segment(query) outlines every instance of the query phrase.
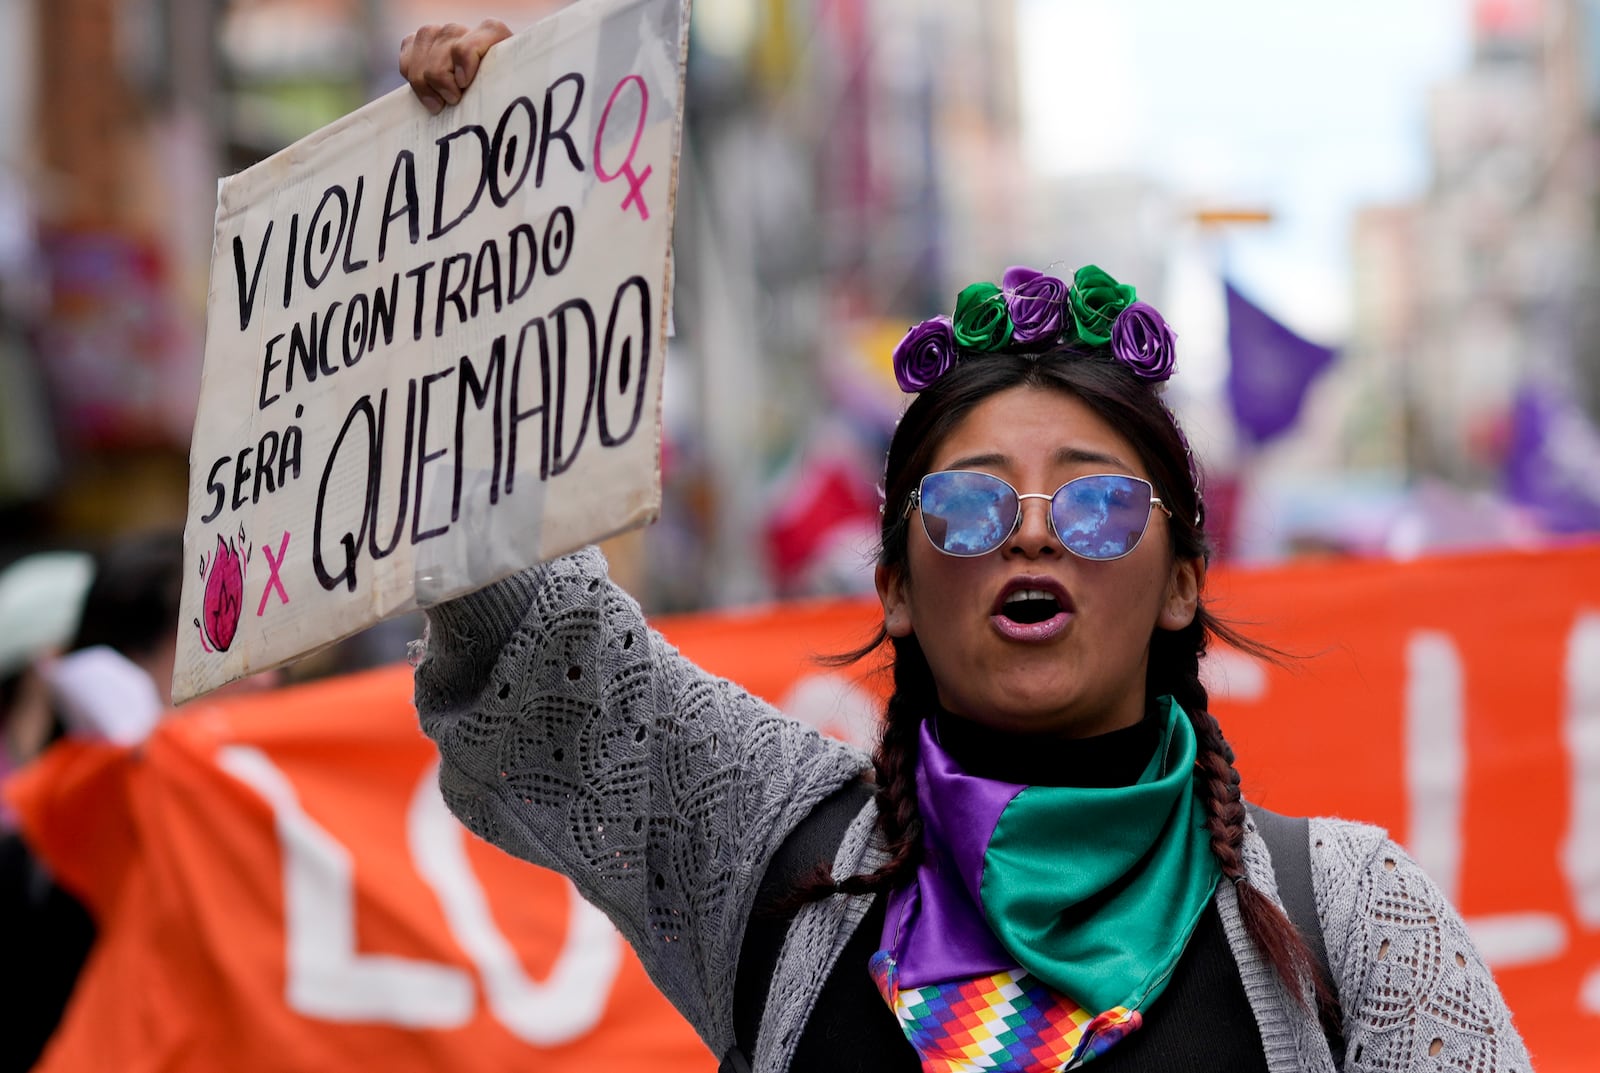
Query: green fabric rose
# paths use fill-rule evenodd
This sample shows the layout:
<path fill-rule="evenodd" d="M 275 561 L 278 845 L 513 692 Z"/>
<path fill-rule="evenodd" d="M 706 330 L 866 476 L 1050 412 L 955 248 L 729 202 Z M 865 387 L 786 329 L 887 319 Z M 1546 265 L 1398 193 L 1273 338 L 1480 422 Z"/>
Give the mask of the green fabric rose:
<path fill-rule="evenodd" d="M 1118 314 L 1136 300 L 1136 288 L 1130 285 L 1121 284 L 1099 267 L 1089 264 L 1076 272 L 1068 300 L 1079 338 L 1084 342 L 1093 345 L 1104 345 L 1110 340 L 1112 325 Z"/>
<path fill-rule="evenodd" d="M 1012 341 L 1013 329 L 1004 295 L 1000 288 L 992 282 L 973 283 L 960 292 L 953 317 L 955 339 L 960 347 L 977 351 L 993 351 L 1003 348 Z"/>

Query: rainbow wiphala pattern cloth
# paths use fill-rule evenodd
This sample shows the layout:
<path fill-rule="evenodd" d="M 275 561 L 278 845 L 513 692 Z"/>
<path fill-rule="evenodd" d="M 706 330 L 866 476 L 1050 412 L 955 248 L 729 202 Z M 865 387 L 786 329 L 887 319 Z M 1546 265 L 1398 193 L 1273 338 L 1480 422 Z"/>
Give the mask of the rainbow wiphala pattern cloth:
<path fill-rule="evenodd" d="M 978 978 L 900 990 L 894 960 L 889 951 L 879 951 L 869 962 L 873 979 L 921 1058 L 924 1073 L 964 1073 L 995 1070 L 1010 1073 L 1054 1073 L 1078 1068 L 1141 1026 L 1141 1014 L 1119 1006 L 1095 1016 L 1018 968 Z"/>

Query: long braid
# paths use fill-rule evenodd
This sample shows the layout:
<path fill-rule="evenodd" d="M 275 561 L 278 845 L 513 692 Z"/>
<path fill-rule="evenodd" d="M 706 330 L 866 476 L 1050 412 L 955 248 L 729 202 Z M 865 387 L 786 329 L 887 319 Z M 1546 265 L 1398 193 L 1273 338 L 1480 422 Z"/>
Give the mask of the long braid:
<path fill-rule="evenodd" d="M 1158 631 L 1152 642 L 1150 689 L 1171 695 L 1187 714 L 1196 734 L 1195 790 L 1206 810 L 1211 849 L 1225 878 L 1234 884 L 1242 921 L 1251 940 L 1300 1002 L 1305 1001 L 1297 980 L 1310 979 L 1318 1014 L 1325 1028 L 1339 1029 L 1340 1012 L 1335 992 L 1299 931 L 1281 908 L 1249 882 L 1242 855 L 1246 817 L 1233 750 L 1209 708 L 1209 694 L 1199 676 L 1199 661 L 1210 635 L 1232 636 L 1232 631 L 1214 619 L 1202 606 L 1190 626 L 1177 632 Z M 1231 638 L 1248 649 L 1252 646 L 1241 638 Z"/>
<path fill-rule="evenodd" d="M 873 755 L 877 789 L 875 796 L 879 825 L 891 858 L 876 870 L 835 881 L 827 867 L 821 867 L 782 904 L 788 908 L 837 893 L 858 894 L 887 891 L 914 872 L 923 857 L 923 824 L 918 805 L 916 778 L 921 724 L 937 703 L 931 672 L 915 638 L 893 639 L 895 654 L 893 665 L 895 690 L 887 700 L 882 734 Z M 882 644 L 887 635 L 881 634 L 861 650 L 833 659 L 836 663 L 857 659 Z"/>
<path fill-rule="evenodd" d="M 850 877 L 836 885 L 839 892 L 851 894 L 888 890 L 913 872 L 923 857 L 923 824 L 918 805 L 916 780 L 920 727 L 937 702 L 931 673 L 915 638 L 895 639 L 894 692 L 887 702 L 884 730 L 873 756 L 879 786 L 876 797 L 882 830 L 891 859 L 873 872 Z"/>

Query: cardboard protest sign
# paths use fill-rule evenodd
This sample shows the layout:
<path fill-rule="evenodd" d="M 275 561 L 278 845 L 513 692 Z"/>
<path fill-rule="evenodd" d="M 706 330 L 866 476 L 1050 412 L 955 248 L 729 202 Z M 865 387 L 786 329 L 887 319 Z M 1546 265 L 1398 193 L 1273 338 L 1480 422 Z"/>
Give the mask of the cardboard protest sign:
<path fill-rule="evenodd" d="M 518 569 L 653 519 L 659 507 L 659 401 L 671 285 L 670 254 L 688 27 L 687 0 L 587 0 L 494 47 L 460 104 L 432 118 L 407 88 L 395 91 L 219 185 L 201 398 L 192 445 L 185 588 L 173 692 L 178 701 L 304 655 L 392 615 L 471 591 Z"/>

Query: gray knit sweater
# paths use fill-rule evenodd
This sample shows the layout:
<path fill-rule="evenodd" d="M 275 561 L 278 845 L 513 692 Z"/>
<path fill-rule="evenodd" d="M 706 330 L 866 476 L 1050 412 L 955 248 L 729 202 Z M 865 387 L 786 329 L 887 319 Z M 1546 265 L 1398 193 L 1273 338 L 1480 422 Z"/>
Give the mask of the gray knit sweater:
<path fill-rule="evenodd" d="M 425 657 L 417 668 L 415 697 L 423 728 L 440 748 L 444 798 L 469 829 L 518 857 L 562 872 L 615 922 L 656 984 L 719 1057 L 733 1045 L 733 989 L 744 930 L 764 868 L 786 836 L 814 806 L 869 765 L 862 753 L 796 723 L 738 687 L 691 664 L 648 627 L 637 604 L 608 580 L 602 554 L 589 548 L 431 609 Z M 1313 890 L 1344 1016 L 1347 1071 L 1458 1070 L 1480 1073 L 1529 1069 L 1528 1058 L 1499 991 L 1454 909 L 1405 852 L 1374 827 L 1325 818 L 1310 825 Z M 839 896 L 802 908 L 780 954 L 754 1060 L 755 1073 L 786 1071 L 814 1000 L 871 899 Z M 1289 993 L 1247 938 L 1231 884 L 1220 885 L 1217 903 L 1273 1073 L 1335 1069 L 1319 1025 Z M 848 830 L 834 866 L 840 877 L 870 868 L 884 859 L 870 802 Z M 1249 829 L 1243 854 L 1251 883 L 1277 898 L 1265 843 Z"/>

